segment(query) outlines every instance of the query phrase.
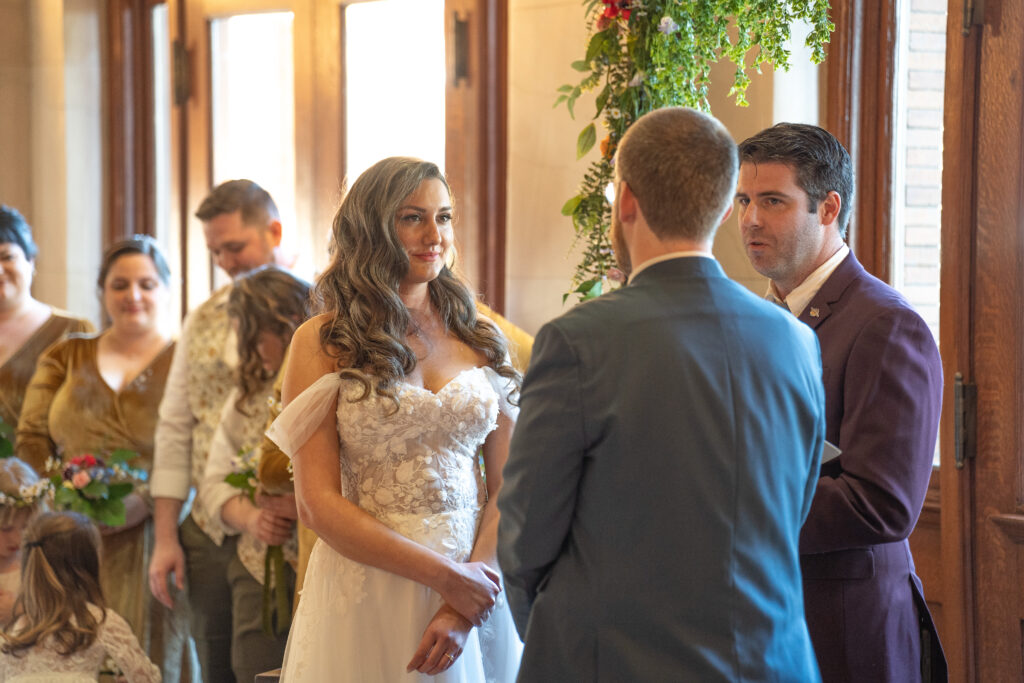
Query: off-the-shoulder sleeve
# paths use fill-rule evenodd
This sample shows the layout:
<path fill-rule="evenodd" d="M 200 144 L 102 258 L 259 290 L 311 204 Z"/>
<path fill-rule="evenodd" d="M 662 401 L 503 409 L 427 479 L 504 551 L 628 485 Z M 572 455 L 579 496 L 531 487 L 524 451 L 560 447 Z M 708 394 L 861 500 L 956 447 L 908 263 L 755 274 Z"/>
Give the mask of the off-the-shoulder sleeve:
<path fill-rule="evenodd" d="M 333 372 L 323 376 L 294 398 L 267 430 L 266 435 L 277 444 L 281 451 L 291 458 L 306 443 L 328 414 L 336 405 L 336 400 L 341 384 L 340 376 Z"/>
<path fill-rule="evenodd" d="M 126 621 L 118 613 L 107 609 L 106 618 L 99 631 L 98 640 L 124 673 L 129 683 L 160 683 L 161 675 L 158 667 L 153 664 L 141 647 Z"/>
<path fill-rule="evenodd" d="M 489 366 L 485 366 L 485 372 L 499 398 L 499 411 L 514 421 L 518 418 L 519 411 L 519 407 L 510 402 L 510 398 L 514 396 L 518 397 L 518 392 L 513 381 L 500 375 Z"/>

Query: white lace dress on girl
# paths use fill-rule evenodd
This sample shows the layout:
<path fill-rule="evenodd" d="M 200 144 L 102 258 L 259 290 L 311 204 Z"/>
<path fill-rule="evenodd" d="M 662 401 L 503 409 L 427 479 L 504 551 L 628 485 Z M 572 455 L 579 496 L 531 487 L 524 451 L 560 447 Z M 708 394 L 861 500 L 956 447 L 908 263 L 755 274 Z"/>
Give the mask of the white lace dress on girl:
<path fill-rule="evenodd" d="M 514 418 L 518 410 L 508 402 L 508 382 L 488 367 L 463 370 L 437 393 L 405 383 L 398 385 L 399 412 L 388 415 L 394 402 L 374 395 L 357 402 L 363 385 L 333 373 L 322 377 L 293 400 L 267 433 L 290 456 L 308 440 L 336 398 L 342 493 L 391 529 L 458 562 L 467 561 L 473 548 L 486 491 L 478 459 L 478 449 L 495 426 L 499 410 Z M 514 682 L 522 648 L 503 594 L 487 622 L 471 631 L 462 654 L 445 673 L 432 677 L 406 670 L 426 627 L 443 600 L 435 591 L 411 580 L 348 559 L 318 540 L 311 555 L 299 604 L 289 635 L 282 675 L 283 683 L 352 682 L 367 683 L 428 680 L 444 683 Z"/>
<path fill-rule="evenodd" d="M 23 653 L 0 656 L 0 680 L 9 683 L 82 683 L 95 682 L 107 658 L 112 659 L 122 671 L 128 683 L 158 683 L 161 679 L 160 671 L 149 659 L 140 647 L 138 641 L 125 620 L 115 612 L 107 609 L 105 619 L 98 629 L 97 637 L 91 646 L 71 655 L 63 656 L 57 651 L 55 643 L 50 638 Z M 99 607 L 90 604 L 89 609 L 97 620 L 103 617 Z"/>

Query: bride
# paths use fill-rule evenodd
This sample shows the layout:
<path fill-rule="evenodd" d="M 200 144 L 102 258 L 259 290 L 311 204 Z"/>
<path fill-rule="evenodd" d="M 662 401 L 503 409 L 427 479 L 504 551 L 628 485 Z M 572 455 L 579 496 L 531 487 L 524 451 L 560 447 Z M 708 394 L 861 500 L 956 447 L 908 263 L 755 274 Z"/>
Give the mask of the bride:
<path fill-rule="evenodd" d="M 289 636 L 282 673 L 282 681 L 412 681 L 435 675 L 437 681 L 514 681 L 522 649 L 505 603 L 495 557 L 498 514 L 495 503 L 517 409 L 509 400 L 521 380 L 508 361 L 506 341 L 490 321 L 476 315 L 472 295 L 450 269 L 454 259 L 451 194 L 445 178 L 433 163 L 396 156 L 378 162 L 356 180 L 333 221 L 333 263 L 318 281 L 316 294 L 323 313 L 300 327 L 294 337 L 282 392 L 285 409 L 268 433 L 292 459 L 300 518 L 320 536 L 311 554 L 302 596 Z"/>

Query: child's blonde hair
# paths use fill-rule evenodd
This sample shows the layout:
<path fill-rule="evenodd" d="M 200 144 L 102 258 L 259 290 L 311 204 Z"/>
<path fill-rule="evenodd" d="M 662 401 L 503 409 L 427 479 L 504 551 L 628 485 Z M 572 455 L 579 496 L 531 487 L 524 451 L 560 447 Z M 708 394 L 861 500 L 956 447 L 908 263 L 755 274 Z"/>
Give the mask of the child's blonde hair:
<path fill-rule="evenodd" d="M 48 488 L 48 482 L 41 479 L 29 465 L 16 457 L 0 459 L 0 526 L 10 526 L 18 515 L 28 511 L 29 518 L 44 507 L 45 494 Z"/>
<path fill-rule="evenodd" d="M 106 618 L 105 605 L 99 581 L 99 550 L 101 541 L 99 531 L 89 518 L 75 512 L 47 512 L 41 514 L 30 523 L 24 535 L 21 569 L 21 587 L 13 609 L 12 619 L 2 634 L 4 642 L 0 649 L 3 653 L 19 655 L 42 641 L 52 642 L 59 654 L 66 656 L 87 648 L 95 642 L 100 625 Z M 90 603 L 99 608 L 103 615 L 98 621 L 89 608 Z"/>

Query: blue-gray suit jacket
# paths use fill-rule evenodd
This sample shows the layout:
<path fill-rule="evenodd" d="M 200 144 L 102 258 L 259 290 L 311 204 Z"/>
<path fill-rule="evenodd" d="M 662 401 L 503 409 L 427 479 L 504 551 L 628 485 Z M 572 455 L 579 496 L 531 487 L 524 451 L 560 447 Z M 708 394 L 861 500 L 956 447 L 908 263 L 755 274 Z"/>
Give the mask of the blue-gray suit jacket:
<path fill-rule="evenodd" d="M 715 260 L 687 256 L 658 263 L 642 271 L 629 286 L 575 308 L 541 328 L 522 390 L 521 409 L 500 494 L 499 560 L 516 623 L 526 642 L 520 681 L 818 681 L 819 676 L 804 617 L 797 541 L 817 482 L 825 425 L 819 348 L 813 332 L 780 308 L 765 302 L 727 278 Z"/>

